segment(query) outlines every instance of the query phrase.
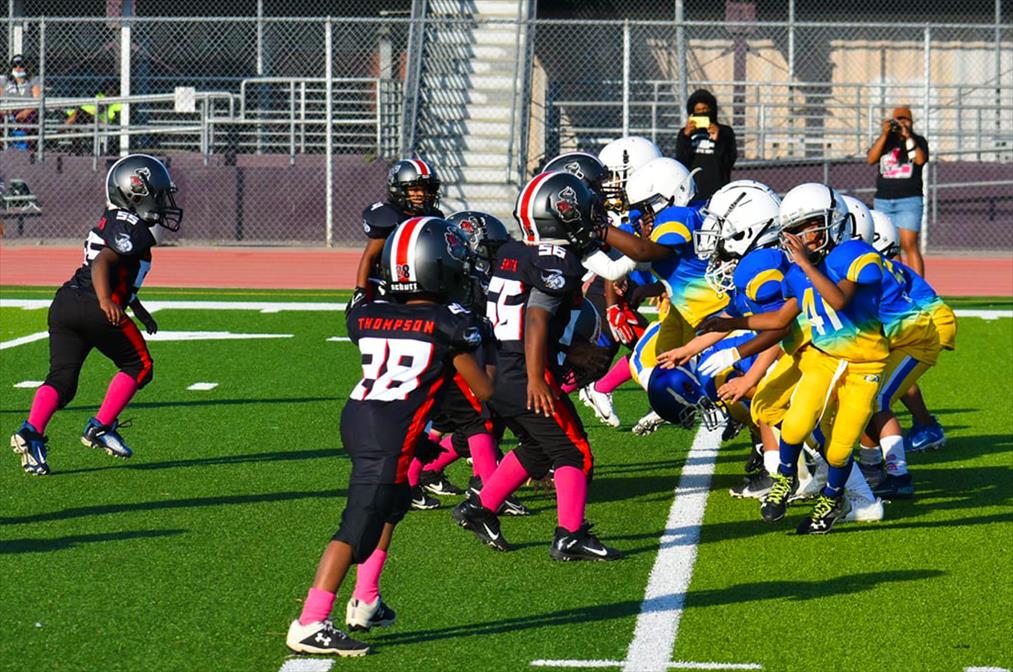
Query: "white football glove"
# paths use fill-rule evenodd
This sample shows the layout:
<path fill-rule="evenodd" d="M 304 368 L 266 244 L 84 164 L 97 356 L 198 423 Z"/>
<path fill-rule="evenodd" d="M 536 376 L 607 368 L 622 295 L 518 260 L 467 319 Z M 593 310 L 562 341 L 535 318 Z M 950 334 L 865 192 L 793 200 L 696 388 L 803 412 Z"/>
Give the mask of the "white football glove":
<path fill-rule="evenodd" d="M 712 377 L 732 366 L 741 358 L 737 349 L 733 347 L 720 350 L 712 354 L 698 366 L 698 372 L 705 376 Z"/>

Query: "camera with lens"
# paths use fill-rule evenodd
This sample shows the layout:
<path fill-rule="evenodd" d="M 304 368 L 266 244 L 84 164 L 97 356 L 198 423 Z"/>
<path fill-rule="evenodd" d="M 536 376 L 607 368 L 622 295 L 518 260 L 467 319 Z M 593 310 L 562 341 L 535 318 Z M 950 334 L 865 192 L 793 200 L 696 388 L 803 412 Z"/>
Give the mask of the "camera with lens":
<path fill-rule="evenodd" d="M 900 126 L 899 122 L 895 119 L 891 119 L 889 122 L 890 133 L 898 133 L 900 130 Z"/>

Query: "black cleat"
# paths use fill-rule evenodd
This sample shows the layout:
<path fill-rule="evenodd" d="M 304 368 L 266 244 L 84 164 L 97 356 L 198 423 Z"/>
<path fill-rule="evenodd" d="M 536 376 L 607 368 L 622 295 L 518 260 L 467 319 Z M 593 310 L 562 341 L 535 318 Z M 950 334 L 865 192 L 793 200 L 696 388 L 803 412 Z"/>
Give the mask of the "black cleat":
<path fill-rule="evenodd" d="M 31 475 L 46 475 L 51 471 L 47 461 L 47 438 L 35 430 L 32 425 L 25 421 L 20 429 L 11 436 L 10 444 L 14 453 L 18 455 L 24 472 Z"/>
<path fill-rule="evenodd" d="M 781 520 L 785 516 L 790 495 L 794 492 L 798 484 L 797 476 L 788 476 L 777 473 L 772 475 L 773 483 L 770 490 L 762 501 L 761 506 L 761 515 L 764 521 L 770 523 Z"/>
<path fill-rule="evenodd" d="M 351 638 L 345 633 L 337 629 L 329 619 L 319 622 L 310 623 L 304 626 L 296 619 L 291 624 L 287 634 L 286 643 L 289 649 L 298 653 L 302 653 L 345 656 L 350 657 L 365 656 L 369 650 L 369 645 Z"/>
<path fill-rule="evenodd" d="M 427 471 L 423 470 L 419 478 L 419 483 L 425 490 L 431 494 L 441 496 L 455 496 L 464 494 L 466 492 L 450 482 L 442 471 Z"/>
<path fill-rule="evenodd" d="M 914 497 L 915 491 L 911 474 L 906 473 L 902 475 L 887 474 L 882 481 L 872 488 L 874 495 L 886 500 L 903 499 L 909 499 Z"/>
<path fill-rule="evenodd" d="M 845 507 L 845 499 L 843 495 L 836 497 L 831 497 L 821 494 L 817 499 L 815 505 L 809 514 L 796 529 L 797 534 L 801 535 L 812 534 L 826 534 L 830 532 L 835 522 L 845 518 L 849 507 Z"/>
<path fill-rule="evenodd" d="M 750 474 L 764 470 L 763 449 L 763 444 L 758 441 L 752 448 L 745 464 L 744 469 L 747 474 Z"/>
<path fill-rule="evenodd" d="M 416 510 L 431 510 L 441 507 L 441 501 L 428 495 L 421 485 L 416 485 L 411 488 L 412 497 L 410 507 Z"/>
<path fill-rule="evenodd" d="M 876 488 L 886 479 L 887 475 L 885 463 L 881 462 L 874 465 L 869 465 L 859 462 L 858 466 L 864 478 L 872 489 Z"/>
<path fill-rule="evenodd" d="M 496 514 L 483 506 L 476 496 L 471 496 L 452 510 L 452 517 L 458 525 L 473 532 L 479 540 L 499 551 L 508 551 L 510 546 L 502 534 L 499 521 Z"/>
<path fill-rule="evenodd" d="M 761 471 L 752 475 L 745 479 L 743 483 L 739 486 L 729 489 L 729 494 L 735 498 L 749 498 L 761 500 L 768 494 L 773 486 L 774 480 L 765 471 Z"/>
<path fill-rule="evenodd" d="M 571 532 L 561 527 L 556 528 L 554 539 L 549 551 L 550 557 L 555 560 L 564 561 L 580 560 L 607 561 L 617 560 L 623 557 L 622 553 L 616 549 L 605 546 L 595 535 L 590 532 L 592 524 L 585 522 L 577 531 Z"/>

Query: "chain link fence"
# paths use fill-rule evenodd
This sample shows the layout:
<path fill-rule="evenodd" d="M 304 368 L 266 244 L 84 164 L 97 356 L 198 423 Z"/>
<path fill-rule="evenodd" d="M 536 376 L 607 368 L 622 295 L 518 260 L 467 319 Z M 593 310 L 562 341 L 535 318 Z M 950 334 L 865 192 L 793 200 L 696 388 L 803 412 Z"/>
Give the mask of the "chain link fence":
<path fill-rule="evenodd" d="M 359 212 L 383 194 L 387 162 L 400 155 L 417 154 L 435 163 L 445 183 L 444 210 L 475 207 L 509 220 L 518 186 L 552 155 L 575 148 L 594 152 L 623 133 L 649 136 L 670 156 L 686 118 L 685 97 L 697 87 L 712 90 L 720 103 L 720 120 L 735 129 L 740 156 L 732 178 L 756 178 L 783 192 L 802 181 L 823 180 L 871 202 L 876 170 L 864 156 L 893 107 L 904 103 L 914 110 L 916 132 L 928 138 L 932 155 L 927 174 L 927 243 L 931 250 L 966 248 L 982 250 L 1013 247 L 1013 26 L 1007 24 L 832 23 L 797 20 L 563 20 L 535 17 L 531 3 L 432 0 L 428 3 L 357 3 L 358 16 L 327 19 L 274 16 L 285 4 L 246 2 L 242 17 L 151 18 L 149 11 L 168 12 L 162 4 L 137 2 L 135 19 L 108 18 L 106 1 L 89 17 L 7 19 L 4 58 L 23 52 L 42 88 L 42 99 L 30 101 L 36 118 L 15 120 L 25 101 L 4 97 L 0 180 L 4 181 L 2 216 L 9 240 L 76 239 L 100 210 L 105 168 L 126 148 L 162 156 L 170 162 L 188 215 L 176 243 L 360 245 Z M 195 9 L 180 1 L 174 14 Z"/>

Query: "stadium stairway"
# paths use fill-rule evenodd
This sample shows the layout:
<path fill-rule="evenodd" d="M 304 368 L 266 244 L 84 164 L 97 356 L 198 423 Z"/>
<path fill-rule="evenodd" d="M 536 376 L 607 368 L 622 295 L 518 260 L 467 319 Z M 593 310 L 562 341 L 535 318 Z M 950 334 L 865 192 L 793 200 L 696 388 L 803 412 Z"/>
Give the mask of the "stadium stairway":
<path fill-rule="evenodd" d="M 444 186 L 443 209 L 448 212 L 468 208 L 491 212 L 512 226 L 511 214 L 519 183 L 524 181 L 517 168 L 520 142 L 521 117 L 511 113 L 523 97 L 525 27 L 515 19 L 528 17 L 533 8 L 532 0 L 428 0 L 416 127 L 416 144 L 418 155 L 431 161 L 440 173 Z"/>

